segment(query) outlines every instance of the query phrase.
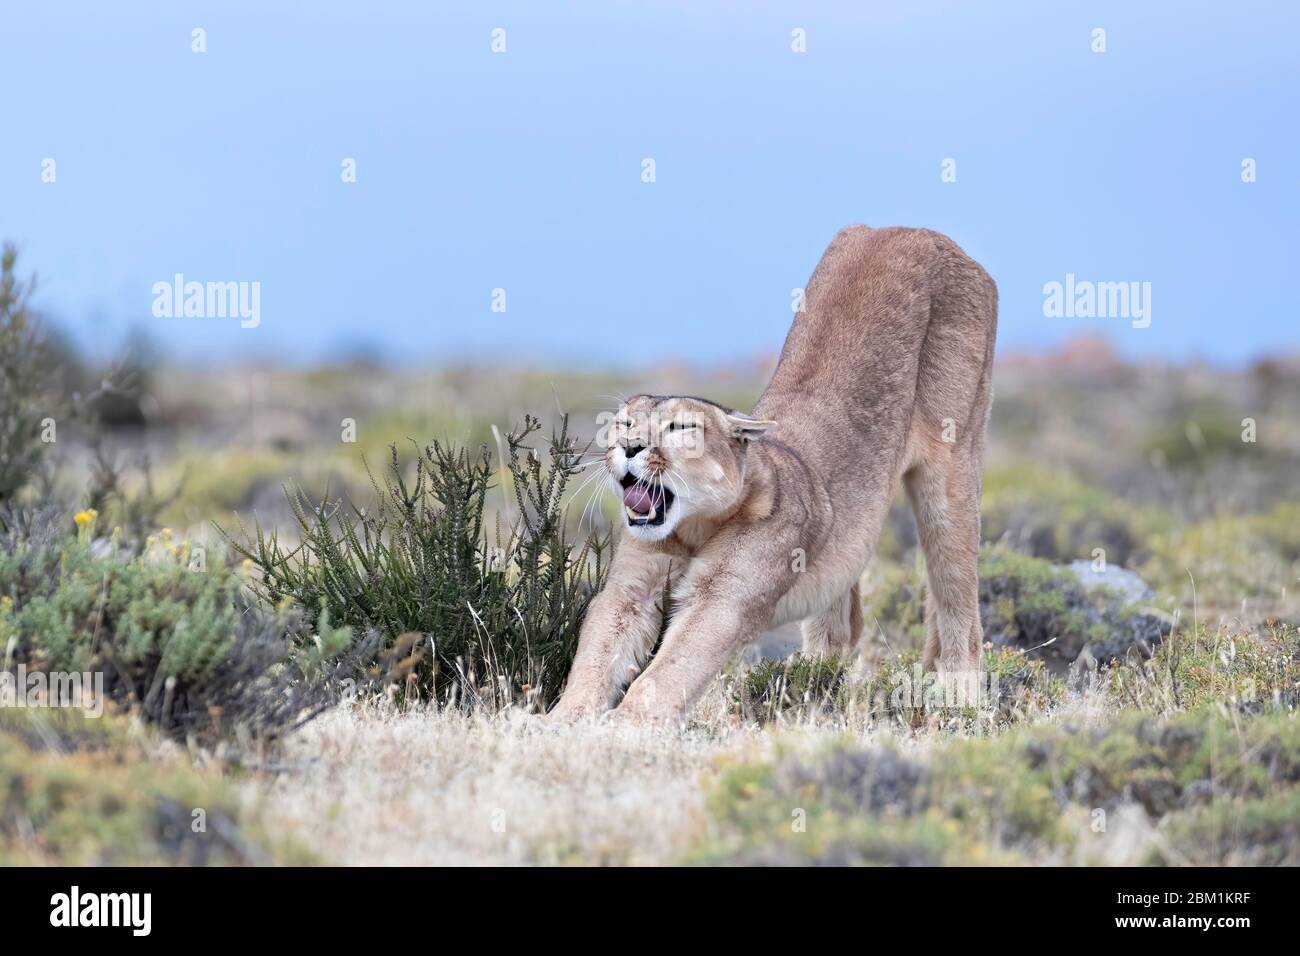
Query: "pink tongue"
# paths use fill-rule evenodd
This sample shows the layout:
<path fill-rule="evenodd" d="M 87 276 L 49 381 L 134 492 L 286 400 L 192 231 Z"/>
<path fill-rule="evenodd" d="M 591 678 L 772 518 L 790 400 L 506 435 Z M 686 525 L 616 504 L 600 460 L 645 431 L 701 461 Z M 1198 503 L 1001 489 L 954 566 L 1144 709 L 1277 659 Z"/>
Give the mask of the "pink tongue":
<path fill-rule="evenodd" d="M 643 485 L 634 485 L 625 489 L 623 493 L 624 504 L 635 512 L 644 515 L 649 514 L 654 508 L 654 503 L 651 494 L 650 489 Z"/>

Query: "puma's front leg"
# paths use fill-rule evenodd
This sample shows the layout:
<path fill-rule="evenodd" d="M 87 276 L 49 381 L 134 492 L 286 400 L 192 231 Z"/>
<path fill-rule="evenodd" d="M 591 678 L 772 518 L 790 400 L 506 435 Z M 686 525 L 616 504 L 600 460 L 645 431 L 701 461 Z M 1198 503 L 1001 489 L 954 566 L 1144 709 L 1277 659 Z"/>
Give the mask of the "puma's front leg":
<path fill-rule="evenodd" d="M 733 652 L 759 636 L 764 625 L 734 602 L 698 602 L 678 612 L 665 635 L 663 644 L 651 663 L 633 683 L 615 712 L 617 718 L 639 723 L 680 721 L 722 669 Z"/>
<path fill-rule="evenodd" d="M 777 603 L 793 582 L 794 571 L 787 556 L 798 541 L 796 524 L 784 529 L 768 527 L 762 538 L 750 535 L 742 525 L 735 531 L 719 533 L 692 563 L 672 592 L 681 596 L 658 652 L 614 711 L 614 717 L 636 723 L 670 722 L 682 720 L 737 648 L 754 641 L 771 622 Z"/>
<path fill-rule="evenodd" d="M 789 586 L 790 573 L 784 573 L 785 565 L 724 539 L 719 547 L 724 559 L 697 559 L 682 584 L 683 599 L 652 662 L 632 684 L 614 716 L 640 723 L 682 720 L 735 650 L 756 639 L 770 623 L 778 599 Z M 754 568 L 774 565 L 782 571 L 766 575 L 753 574 Z M 776 554 L 784 553 L 782 544 L 771 545 Z"/>
<path fill-rule="evenodd" d="M 551 713 L 561 718 L 576 718 L 599 715 L 613 706 L 623 688 L 635 677 L 649 655 L 662 627 L 662 597 L 673 565 L 669 556 L 640 547 L 636 541 L 627 540 L 621 543 L 612 563 L 606 584 L 591 602 L 580 631 L 578 647 L 562 696 Z"/>

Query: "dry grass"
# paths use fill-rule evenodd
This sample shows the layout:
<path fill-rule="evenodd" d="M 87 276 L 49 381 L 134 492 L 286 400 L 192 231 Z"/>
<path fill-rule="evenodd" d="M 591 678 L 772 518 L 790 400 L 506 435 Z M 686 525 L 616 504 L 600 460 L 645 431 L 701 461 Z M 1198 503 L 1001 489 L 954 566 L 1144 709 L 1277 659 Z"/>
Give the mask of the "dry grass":
<path fill-rule="evenodd" d="M 516 709 L 473 717 L 423 707 L 399 708 L 376 702 L 358 703 L 324 715 L 287 741 L 283 773 L 250 781 L 249 792 L 267 818 L 328 862 L 350 865 L 674 864 L 690 858 L 709 837 L 708 797 L 729 767 L 819 753 L 838 743 L 894 742 L 922 759 L 934 744 L 952 739 L 952 731 L 938 723 L 895 739 L 899 725 L 829 714 L 776 720 L 762 727 L 734 716 L 728 690 L 720 680 L 700 705 L 696 719 L 684 729 L 655 730 L 598 724 L 558 725 Z M 1078 724 L 1103 713 L 1100 702 L 1091 696 L 1072 699 L 1064 711 Z"/>
<path fill-rule="evenodd" d="M 1284 628 L 1235 638 L 1227 650 L 1207 636 L 1180 635 L 1149 664 L 1138 661 L 1098 672 L 1081 688 L 1033 698 L 988 720 L 959 712 L 889 713 L 844 701 L 821 709 L 794 701 L 759 717 L 736 702 L 741 674 L 729 673 L 715 682 L 686 728 L 652 730 L 605 724 L 562 725 L 515 708 L 472 716 L 370 699 L 336 709 L 285 742 L 280 773 L 255 775 L 245 783 L 245 796 L 284 838 L 304 846 L 324 862 L 352 865 L 452 865 L 756 863 L 1054 864 L 1085 865 L 1283 863 L 1300 859 L 1297 819 L 1296 631 Z M 791 812 L 807 813 L 808 831 L 791 832 Z"/>
<path fill-rule="evenodd" d="M 476 718 L 422 707 L 402 709 L 364 702 L 323 716 L 290 740 L 285 756 L 286 771 L 272 778 L 257 778 L 248 786 L 267 816 L 330 862 L 353 865 L 661 864 L 679 862 L 698 844 L 706 826 L 705 797 L 723 767 L 742 761 L 819 749 L 836 732 L 808 724 L 786 726 L 778 733 L 715 718 L 681 730 L 653 730 L 602 725 L 563 726 L 517 710 Z"/>
<path fill-rule="evenodd" d="M 552 726 L 521 712 L 474 718 L 420 708 L 401 712 L 361 705 L 331 713 L 309 726 L 293 741 L 286 756 L 292 768 L 266 786 L 267 813 L 330 861 L 346 864 L 507 865 L 529 863 L 658 863 L 671 861 L 687 850 L 700 825 L 702 786 L 720 755 L 747 751 L 756 741 L 745 733 L 719 738 L 697 733 L 672 736 L 597 726 L 570 728 Z"/>

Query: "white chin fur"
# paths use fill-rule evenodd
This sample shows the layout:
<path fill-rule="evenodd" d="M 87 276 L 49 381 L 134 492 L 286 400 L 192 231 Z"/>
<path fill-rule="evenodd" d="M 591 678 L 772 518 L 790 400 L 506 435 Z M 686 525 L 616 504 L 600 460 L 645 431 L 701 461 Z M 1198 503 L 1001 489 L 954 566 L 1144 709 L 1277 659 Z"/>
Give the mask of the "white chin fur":
<path fill-rule="evenodd" d="M 649 542 L 663 540 L 669 536 L 686 513 L 686 502 L 679 496 L 670 506 L 662 525 L 643 525 L 629 524 L 624 515 L 623 522 L 626 532 L 639 540 Z"/>
<path fill-rule="evenodd" d="M 670 535 L 678 522 L 679 515 L 675 514 L 675 507 L 667 516 L 662 524 L 655 526 L 633 525 L 624 522 L 625 531 L 636 539 L 649 542 L 662 540 Z"/>

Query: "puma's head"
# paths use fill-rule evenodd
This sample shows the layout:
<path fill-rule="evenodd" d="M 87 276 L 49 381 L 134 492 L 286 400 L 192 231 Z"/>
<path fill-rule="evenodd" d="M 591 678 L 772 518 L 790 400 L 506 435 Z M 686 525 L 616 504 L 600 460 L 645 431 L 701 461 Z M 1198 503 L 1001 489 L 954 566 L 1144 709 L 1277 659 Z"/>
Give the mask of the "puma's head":
<path fill-rule="evenodd" d="M 629 533 L 645 542 L 666 539 L 685 517 L 720 515 L 740 500 L 747 442 L 776 423 L 760 421 L 700 398 L 642 395 L 629 398 L 619 409 L 607 432 L 605 463 L 620 496 Z"/>

